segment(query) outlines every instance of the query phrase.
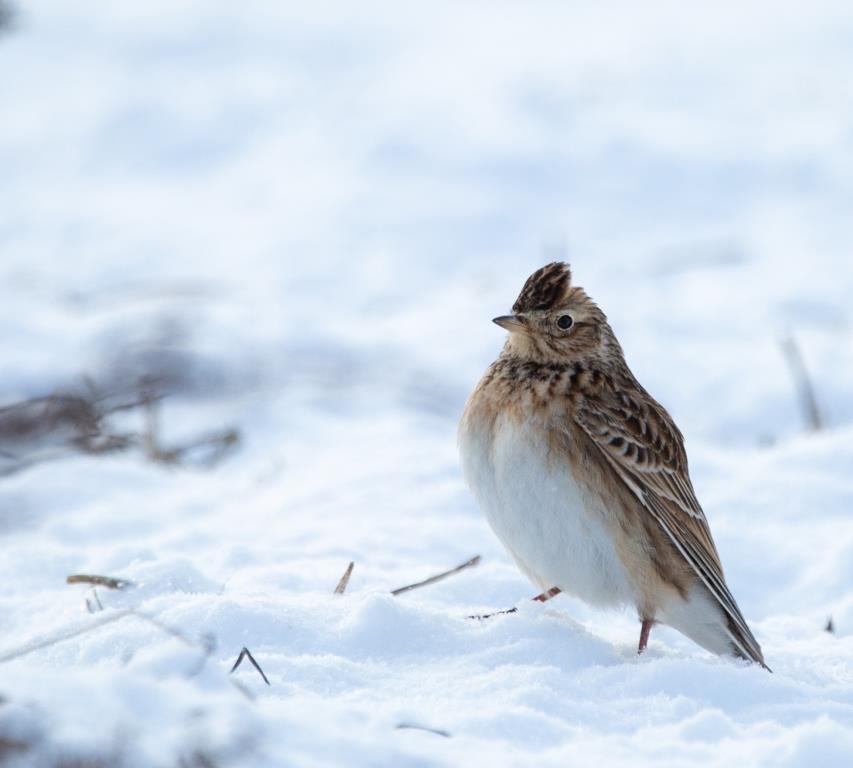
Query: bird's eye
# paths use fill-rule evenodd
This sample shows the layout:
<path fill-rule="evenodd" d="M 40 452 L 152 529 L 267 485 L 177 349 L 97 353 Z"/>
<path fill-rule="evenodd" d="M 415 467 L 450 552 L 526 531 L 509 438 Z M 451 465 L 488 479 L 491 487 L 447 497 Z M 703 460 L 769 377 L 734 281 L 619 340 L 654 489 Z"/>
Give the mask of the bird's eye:
<path fill-rule="evenodd" d="M 561 315 L 557 320 L 557 324 L 560 329 L 565 330 L 569 329 L 573 324 L 573 318 L 569 315 Z"/>

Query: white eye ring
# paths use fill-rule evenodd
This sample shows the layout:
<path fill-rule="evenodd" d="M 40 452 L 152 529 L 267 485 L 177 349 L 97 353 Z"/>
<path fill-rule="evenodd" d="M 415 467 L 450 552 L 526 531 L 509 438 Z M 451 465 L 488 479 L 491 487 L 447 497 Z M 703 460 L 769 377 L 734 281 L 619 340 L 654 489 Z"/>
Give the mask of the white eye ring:
<path fill-rule="evenodd" d="M 557 325 L 560 329 L 564 330 L 568 330 L 573 324 L 573 319 L 570 315 L 566 314 L 560 316 L 557 320 Z"/>

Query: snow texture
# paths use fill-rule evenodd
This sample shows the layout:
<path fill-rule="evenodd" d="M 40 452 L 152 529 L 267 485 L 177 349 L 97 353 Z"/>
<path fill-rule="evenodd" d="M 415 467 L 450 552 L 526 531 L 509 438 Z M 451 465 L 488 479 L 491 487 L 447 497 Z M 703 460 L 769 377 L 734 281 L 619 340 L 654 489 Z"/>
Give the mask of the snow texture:
<path fill-rule="evenodd" d="M 10 765 L 235 766 L 395 765 L 847 766 L 853 764 L 853 178 L 853 17 L 849 2 L 704 4 L 456 3 L 71 3 L 17 0 L 14 26 L 0 35 L 0 406 L 69 389 L 105 388 L 119 396 L 146 371 L 172 387 L 159 408 L 160 436 L 168 446 L 233 424 L 242 436 L 237 448 L 212 468 L 149 462 L 138 447 L 96 455 L 73 452 L 74 418 L 61 431 L 2 442 L 0 497 L 0 761 Z M 466 396 L 503 342 L 490 317 L 507 312 L 527 274 L 554 257 L 570 260 L 575 276 L 608 314 L 638 378 L 673 414 L 685 435 L 694 483 L 711 523 L 732 589 L 774 672 L 709 655 L 674 632 L 655 627 L 647 654 L 636 657 L 637 617 L 595 610 L 561 596 L 543 605 L 494 538 L 461 479 L 454 428 Z M 780 341 L 793 335 L 810 373 L 826 429 L 809 432 Z M 482 563 L 434 585 L 393 597 L 389 592 L 477 555 Z M 136 588 L 113 592 L 64 582 L 74 572 L 129 578 Z M 110 416 L 118 433 L 139 432 L 142 414 L 135 408 Z M 245 645 L 270 678 L 267 686 L 247 661 L 228 672 Z M 345 595 L 332 593 L 350 560 L 356 563 Z M 466 616 L 515 606 L 520 610 L 479 622 Z"/>

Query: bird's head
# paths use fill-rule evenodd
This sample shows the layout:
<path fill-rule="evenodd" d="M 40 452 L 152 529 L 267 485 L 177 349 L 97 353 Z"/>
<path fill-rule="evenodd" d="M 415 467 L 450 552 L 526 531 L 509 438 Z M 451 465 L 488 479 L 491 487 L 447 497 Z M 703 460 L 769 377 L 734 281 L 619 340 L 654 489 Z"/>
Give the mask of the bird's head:
<path fill-rule="evenodd" d="M 621 351 L 604 314 L 580 287 L 571 287 L 571 273 L 569 265 L 561 262 L 554 262 L 539 269 L 528 278 L 512 308 L 513 314 L 494 318 L 493 322 L 510 332 L 506 352 L 525 360 L 546 363 L 561 363 L 574 361 L 606 363 L 616 353 Z"/>

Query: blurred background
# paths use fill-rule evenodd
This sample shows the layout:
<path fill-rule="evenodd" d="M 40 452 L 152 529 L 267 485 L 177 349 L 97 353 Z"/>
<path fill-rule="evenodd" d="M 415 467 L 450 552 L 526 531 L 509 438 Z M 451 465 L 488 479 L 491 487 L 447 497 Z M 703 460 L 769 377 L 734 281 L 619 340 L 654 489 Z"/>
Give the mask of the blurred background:
<path fill-rule="evenodd" d="M 853 16 L 849 1 L 715 3 L 443 2 L 221 2 L 71 3 L 48 0 L 0 0 L 0 545 L 0 583 L 17 585 L 0 598 L 0 631 L 12 644 L 79 618 L 80 602 L 68 598 L 65 575 L 82 570 L 126 576 L 149 585 L 144 599 L 193 631 L 216 633 L 226 666 L 244 643 L 281 650 L 277 613 L 228 613 L 220 606 L 262 588 L 280 604 L 336 581 L 347 560 L 356 560 L 352 591 L 390 588 L 481 552 L 485 558 L 473 591 L 449 589 L 437 611 L 507 607 L 527 589 L 489 532 L 460 479 L 454 429 L 467 395 L 504 340 L 490 319 L 507 311 L 530 272 L 559 258 L 607 313 L 638 378 L 673 414 L 686 436 L 694 477 L 742 606 L 778 659 L 785 638 L 820 631 L 828 613 L 853 623 L 853 548 L 844 436 L 853 421 Z M 51 656 L 48 666 L 117 658 L 128 635 Z M 634 634 L 633 617 L 607 622 L 575 605 L 572 613 L 615 642 Z M 381 641 L 365 629 L 341 654 Z M 308 617 L 304 637 L 325 638 Z"/>
<path fill-rule="evenodd" d="M 624 4 L 472 3 L 442 5 L 249 3 L 241 6 L 201 2 L 97 6 L 3 0 L 0 60 L 3 118 L 0 122 L 0 338 L 4 362 L 0 393 L 4 401 L 47 394 L 87 375 L 100 387 L 107 379 L 162 375 L 164 365 L 195 391 L 304 385 L 336 410 L 361 395 L 373 405 L 400 397 L 419 409 L 454 419 L 470 387 L 501 341 L 488 319 L 506 309 L 529 271 L 552 259 L 570 260 L 576 277 L 608 312 L 638 374 L 696 432 L 729 441 L 773 439 L 800 426 L 779 338 L 795 333 L 820 384 L 829 419 L 850 419 L 853 407 L 842 394 L 853 365 L 849 312 L 853 154 L 852 15 L 845 3 L 744 3 L 701 8 L 659 2 L 640 10 Z M 739 375 L 751 379 L 761 397 L 743 397 Z M 685 374 L 696 380 L 688 392 L 672 380 Z"/>

